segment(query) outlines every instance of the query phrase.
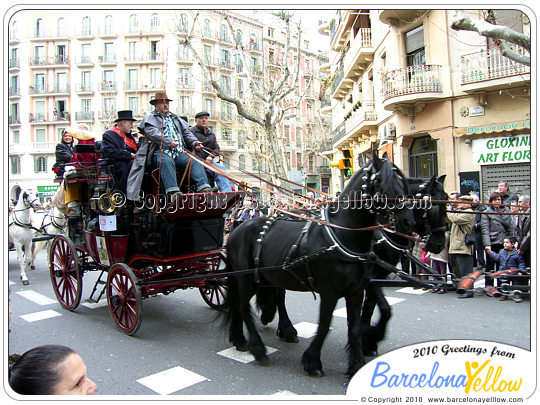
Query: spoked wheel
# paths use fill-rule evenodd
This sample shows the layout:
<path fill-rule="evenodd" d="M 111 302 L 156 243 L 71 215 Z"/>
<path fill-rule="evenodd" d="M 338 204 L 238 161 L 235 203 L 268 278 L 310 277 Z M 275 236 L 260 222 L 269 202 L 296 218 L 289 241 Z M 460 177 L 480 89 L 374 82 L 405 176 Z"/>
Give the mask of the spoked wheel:
<path fill-rule="evenodd" d="M 135 334 L 141 325 L 142 319 L 142 296 L 140 288 L 137 283 L 137 278 L 130 267 L 123 263 L 116 263 L 109 270 L 106 287 L 108 304 L 111 316 L 121 331 L 129 335 Z"/>
<path fill-rule="evenodd" d="M 207 281 L 205 287 L 200 287 L 200 292 L 203 299 L 207 304 L 209 306 L 214 309 L 223 309 L 225 305 L 225 300 L 228 290 L 226 278 L 221 278 L 219 279 L 211 279 Z M 220 255 L 212 259 L 209 268 L 212 272 L 225 271 L 226 265 L 225 258 L 221 253 Z"/>
<path fill-rule="evenodd" d="M 83 273 L 80 267 L 80 263 L 76 249 L 72 241 L 64 235 L 60 235 L 55 238 L 51 244 L 49 254 L 49 269 L 53 288 L 58 301 L 66 309 L 72 311 L 76 309 L 80 303 L 83 287 L 82 279 Z"/>

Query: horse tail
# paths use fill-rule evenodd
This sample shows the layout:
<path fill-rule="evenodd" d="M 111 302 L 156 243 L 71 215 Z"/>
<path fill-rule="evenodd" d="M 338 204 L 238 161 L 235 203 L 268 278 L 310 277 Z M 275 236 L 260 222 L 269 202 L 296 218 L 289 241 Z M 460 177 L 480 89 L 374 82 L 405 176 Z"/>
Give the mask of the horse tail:
<path fill-rule="evenodd" d="M 277 309 L 276 296 L 277 291 L 276 288 L 269 288 L 259 288 L 256 294 L 256 303 L 257 307 L 261 312 L 260 318 L 263 325 L 269 324 L 274 318 Z"/>

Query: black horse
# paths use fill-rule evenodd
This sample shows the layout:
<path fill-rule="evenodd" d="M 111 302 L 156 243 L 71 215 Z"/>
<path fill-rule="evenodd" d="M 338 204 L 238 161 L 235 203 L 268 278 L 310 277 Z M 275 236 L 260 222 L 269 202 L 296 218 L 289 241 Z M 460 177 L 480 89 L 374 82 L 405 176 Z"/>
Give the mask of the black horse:
<path fill-rule="evenodd" d="M 423 238 L 423 250 L 438 253 L 444 249 L 446 239 L 445 234 L 447 226 L 445 202 L 449 198 L 444 189 L 445 174 L 437 179 L 434 175 L 428 182 L 420 178 L 408 178 L 411 193 L 418 199 L 414 209 L 415 225 L 413 230 Z M 370 283 L 366 290 L 366 298 L 363 305 L 361 318 L 363 334 L 363 347 L 364 355 L 377 355 L 378 342 L 384 338 L 387 324 L 391 316 L 391 308 L 384 295 L 383 289 L 379 284 Z M 372 243 L 374 253 L 383 261 L 393 266 L 397 265 L 402 255 L 409 253 L 409 241 L 397 235 L 390 234 L 380 231 L 375 231 Z M 375 278 L 385 278 L 389 271 L 375 264 Z M 375 306 L 379 306 L 380 318 L 376 324 L 370 325 Z"/>
<path fill-rule="evenodd" d="M 379 159 L 375 154 L 372 161 L 353 176 L 335 204 L 325 210 L 323 223 L 281 217 L 252 219 L 240 226 L 230 235 L 227 245 L 228 271 L 242 272 L 229 278 L 229 289 L 227 297 L 228 310 L 229 340 L 239 350 L 249 350 L 260 364 L 268 362 L 265 347 L 257 331 L 251 312 L 250 300 L 260 287 L 266 284 L 283 289 L 317 292 L 320 296 L 320 311 L 317 335 L 303 355 L 302 362 L 305 371 L 312 376 L 324 376 L 320 357 L 321 349 L 329 329 L 334 308 L 339 298 L 345 297 L 348 317 L 348 338 L 349 360 L 347 374 L 352 375 L 366 363 L 362 351 L 360 313 L 363 300 L 363 293 L 373 273 L 373 266 L 369 254 L 373 228 L 376 222 L 376 217 L 383 218 L 394 226 L 397 231 L 406 233 L 410 232 L 414 224 L 413 213 L 406 204 L 395 204 L 396 200 L 409 194 L 407 181 L 397 167 L 385 158 Z M 250 335 L 247 342 L 243 332 L 244 322 Z"/>
<path fill-rule="evenodd" d="M 438 254 L 444 247 L 445 242 L 446 218 L 445 201 L 449 198 L 444 190 L 444 184 L 445 174 L 437 179 L 434 175 L 429 181 L 419 178 L 408 178 L 411 193 L 416 199 L 413 209 L 415 224 L 413 230 L 423 237 L 423 249 Z M 378 343 L 384 338 L 387 324 L 391 316 L 391 308 L 384 295 L 383 288 L 379 285 L 370 282 L 366 288 L 366 296 L 362 309 L 361 318 L 362 342 L 364 355 L 376 355 Z M 273 320 L 277 308 L 278 312 L 278 324 L 277 335 L 288 342 L 298 342 L 297 332 L 289 318 L 285 306 L 285 290 L 277 288 L 262 288 L 257 291 L 257 306 L 261 312 L 261 322 L 266 325 Z M 371 248 L 378 258 L 394 267 L 399 262 L 401 255 L 409 253 L 409 240 L 398 235 L 380 230 L 375 230 L 371 242 Z M 388 273 L 387 269 L 375 264 L 374 269 L 375 278 L 384 279 Z M 379 307 L 380 317 L 377 323 L 372 326 L 371 321 L 375 306 Z"/>

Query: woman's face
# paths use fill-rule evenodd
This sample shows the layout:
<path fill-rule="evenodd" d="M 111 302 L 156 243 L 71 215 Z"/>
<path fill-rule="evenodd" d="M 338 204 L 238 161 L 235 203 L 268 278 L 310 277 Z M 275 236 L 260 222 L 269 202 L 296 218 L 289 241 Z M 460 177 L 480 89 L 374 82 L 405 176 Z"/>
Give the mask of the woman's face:
<path fill-rule="evenodd" d="M 63 136 L 63 141 L 66 143 L 72 143 L 73 141 L 73 137 L 68 133 L 64 133 Z"/>
<path fill-rule="evenodd" d="M 70 353 L 59 366 L 60 381 L 54 388 L 52 392 L 53 395 L 93 395 L 97 390 L 97 385 L 87 377 L 86 371 L 86 367 L 81 357 L 75 353 Z"/>

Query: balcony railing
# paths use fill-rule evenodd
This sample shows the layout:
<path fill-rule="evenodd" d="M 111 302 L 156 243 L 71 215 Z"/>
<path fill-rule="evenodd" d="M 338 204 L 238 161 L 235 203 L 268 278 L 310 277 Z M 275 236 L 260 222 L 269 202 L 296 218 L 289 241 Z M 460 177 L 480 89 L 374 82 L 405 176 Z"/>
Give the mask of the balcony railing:
<path fill-rule="evenodd" d="M 80 120 L 87 121 L 94 120 L 94 112 L 92 111 L 82 111 L 78 112 L 75 112 L 75 120 Z"/>
<path fill-rule="evenodd" d="M 442 92 L 440 75 L 441 69 L 441 65 L 424 65 L 420 66 L 410 66 L 406 68 L 393 70 L 385 73 L 382 78 L 383 86 L 383 99 L 386 100 L 393 97 L 411 94 L 429 92 Z"/>
<path fill-rule="evenodd" d="M 502 55 L 500 49 L 494 48 L 495 49 L 483 50 L 479 52 L 461 56 L 461 84 L 468 84 L 481 81 L 497 79 L 522 74 L 530 74 L 530 67 L 514 61 Z M 526 55 L 526 51 L 519 46 L 515 51 L 521 55 Z"/>
<path fill-rule="evenodd" d="M 344 121 L 336 127 L 332 132 L 332 140 L 334 144 L 338 143 L 338 141 L 346 135 L 346 130 L 345 121 Z"/>
<path fill-rule="evenodd" d="M 358 124 L 364 121 L 372 121 L 377 119 L 377 116 L 375 108 L 375 103 L 372 101 L 364 101 L 361 108 L 359 108 L 355 111 L 353 111 L 351 117 L 347 121 L 347 126 L 351 128 L 355 127 Z"/>

